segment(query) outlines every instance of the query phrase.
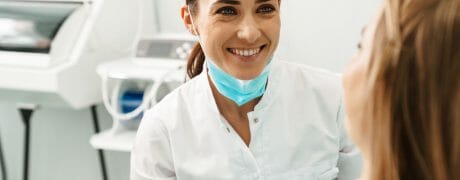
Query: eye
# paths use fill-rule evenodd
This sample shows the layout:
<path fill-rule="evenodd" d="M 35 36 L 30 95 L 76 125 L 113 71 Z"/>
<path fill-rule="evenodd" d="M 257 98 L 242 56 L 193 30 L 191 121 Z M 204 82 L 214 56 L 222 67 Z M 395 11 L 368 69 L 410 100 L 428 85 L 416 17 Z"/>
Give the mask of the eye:
<path fill-rule="evenodd" d="M 226 16 L 236 15 L 237 13 L 236 14 L 236 9 L 232 7 L 224 7 L 219 9 L 218 9 L 216 13 L 217 14 L 223 15 Z"/>
<path fill-rule="evenodd" d="M 362 45 L 360 41 L 357 45 L 357 47 L 360 51 L 362 49 Z"/>
<path fill-rule="evenodd" d="M 268 14 L 269 14 L 275 11 L 275 8 L 271 5 L 265 5 L 261 6 L 258 10 L 257 8 L 257 13 Z"/>

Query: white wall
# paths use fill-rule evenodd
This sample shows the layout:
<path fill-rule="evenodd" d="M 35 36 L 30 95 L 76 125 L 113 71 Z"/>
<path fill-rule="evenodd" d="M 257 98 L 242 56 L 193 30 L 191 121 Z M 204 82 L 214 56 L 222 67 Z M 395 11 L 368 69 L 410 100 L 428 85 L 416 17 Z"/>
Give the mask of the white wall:
<path fill-rule="evenodd" d="M 180 10 L 181 6 L 185 4 L 185 0 L 157 0 L 156 2 L 158 6 L 159 14 L 159 23 L 161 28 L 160 29 L 161 32 L 170 32 L 174 33 L 181 32 L 185 32 L 185 28 L 182 22 L 180 15 Z"/>
<path fill-rule="evenodd" d="M 276 56 L 281 59 L 323 68 L 329 69 L 336 72 L 342 71 L 356 49 L 360 36 L 361 30 L 374 15 L 378 7 L 380 1 L 376 0 L 356 0 L 352 1 L 334 0 L 281 0 L 282 28 L 280 44 Z M 158 1 L 161 19 L 160 21 L 162 32 L 185 32 L 185 28 L 180 20 L 179 9 L 183 2 L 182 0 L 177 0 L 169 1 L 165 0 L 163 1 Z"/>
<path fill-rule="evenodd" d="M 355 51 L 360 38 L 361 30 L 374 15 L 378 7 L 380 1 L 376 0 L 356 0 L 352 1 L 334 0 L 282 0 L 282 30 L 280 43 L 277 55 L 276 57 L 286 60 L 323 68 L 329 69 L 336 72 L 342 72 L 345 66 Z"/>
<path fill-rule="evenodd" d="M 357 0 L 353 1 L 333 0 L 282 0 L 282 29 L 281 42 L 276 56 L 286 60 L 325 68 L 337 72 L 341 72 L 353 53 L 359 39 L 361 28 L 370 20 L 377 8 L 379 1 L 375 0 Z M 64 109 L 48 109 L 44 108 L 34 114 L 32 122 L 31 157 L 30 162 L 31 180 L 99 180 L 101 176 L 96 151 L 92 149 L 88 142 L 93 130 L 89 109 L 78 110 Z M 23 127 L 16 109 L 16 104 L 4 102 L 0 98 L 0 133 L 7 162 L 9 179 L 14 180 L 22 179 L 22 157 Z M 159 5 L 161 32 L 184 32 L 185 30 L 179 18 L 179 8 L 185 0 L 155 0 Z M 129 164 L 129 153 L 106 152 L 107 163 L 110 180 L 128 180 Z M 152 13 L 149 9 L 150 5 L 146 5 L 146 16 L 144 33 L 149 36 L 155 33 L 155 19 L 151 17 Z M 102 106 L 98 108 L 103 129 L 109 128 L 111 124 L 111 119 Z"/>

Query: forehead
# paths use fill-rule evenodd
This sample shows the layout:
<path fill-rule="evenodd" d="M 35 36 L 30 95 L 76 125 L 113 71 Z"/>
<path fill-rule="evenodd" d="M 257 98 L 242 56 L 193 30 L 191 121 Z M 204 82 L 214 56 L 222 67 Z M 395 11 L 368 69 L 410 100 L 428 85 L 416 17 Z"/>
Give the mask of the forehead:
<path fill-rule="evenodd" d="M 251 4 L 255 4 L 267 2 L 274 1 L 279 1 L 277 0 L 199 0 L 197 1 L 203 2 L 210 5 L 219 4 L 227 4 L 236 5 Z"/>

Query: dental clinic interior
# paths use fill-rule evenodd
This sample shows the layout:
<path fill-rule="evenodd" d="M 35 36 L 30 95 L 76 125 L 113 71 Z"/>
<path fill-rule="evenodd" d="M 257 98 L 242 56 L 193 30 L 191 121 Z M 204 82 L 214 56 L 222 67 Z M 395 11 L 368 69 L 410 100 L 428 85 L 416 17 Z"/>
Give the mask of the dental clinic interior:
<path fill-rule="evenodd" d="M 186 0 L 0 0 L 0 167 L 1 180 L 128 180 L 130 171 L 130 152 L 143 113 L 184 82 L 186 73 L 183 67 L 187 62 L 187 56 L 197 39 L 185 28 L 180 15 L 180 8 Z M 274 58 L 326 69 L 336 73 L 342 73 L 356 49 L 354 42 L 358 43 L 361 30 L 372 17 L 380 1 L 372 0 L 345 1 L 341 0 L 320 1 L 298 0 L 281 0 L 281 38 Z"/>

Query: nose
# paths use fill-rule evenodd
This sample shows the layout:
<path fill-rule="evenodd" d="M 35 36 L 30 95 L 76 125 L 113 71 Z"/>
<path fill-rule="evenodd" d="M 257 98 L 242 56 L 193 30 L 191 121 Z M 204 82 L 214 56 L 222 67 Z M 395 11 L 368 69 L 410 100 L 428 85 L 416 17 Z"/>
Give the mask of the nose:
<path fill-rule="evenodd" d="M 253 17 L 247 17 L 243 19 L 241 23 L 237 34 L 238 38 L 243 40 L 250 44 L 254 43 L 258 40 L 261 35 L 261 32 L 258 24 Z"/>

